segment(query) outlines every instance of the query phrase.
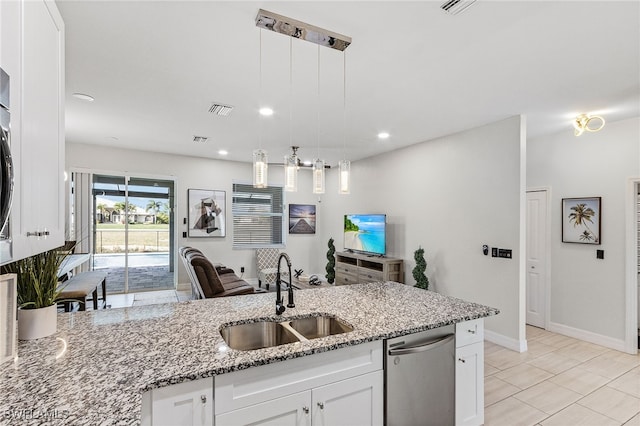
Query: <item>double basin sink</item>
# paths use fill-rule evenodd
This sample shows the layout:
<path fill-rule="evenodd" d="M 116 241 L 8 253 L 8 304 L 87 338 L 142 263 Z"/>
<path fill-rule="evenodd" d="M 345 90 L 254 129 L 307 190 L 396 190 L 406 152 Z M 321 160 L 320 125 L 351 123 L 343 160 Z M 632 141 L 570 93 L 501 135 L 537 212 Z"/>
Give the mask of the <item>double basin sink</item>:
<path fill-rule="evenodd" d="M 268 320 L 236 325 L 225 326 L 221 328 L 220 332 L 227 345 L 233 349 L 245 351 L 271 347 L 339 334 L 350 332 L 353 328 L 336 317 L 328 315 L 312 316 L 280 322 Z"/>

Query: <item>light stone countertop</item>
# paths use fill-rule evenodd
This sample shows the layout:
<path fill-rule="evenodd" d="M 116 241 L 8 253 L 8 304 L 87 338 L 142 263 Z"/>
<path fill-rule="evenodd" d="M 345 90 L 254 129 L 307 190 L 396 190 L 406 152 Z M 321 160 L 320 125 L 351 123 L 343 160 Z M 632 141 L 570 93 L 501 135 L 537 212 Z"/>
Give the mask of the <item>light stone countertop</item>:
<path fill-rule="evenodd" d="M 313 289 L 295 292 L 296 308 L 287 308 L 281 320 L 318 313 L 335 315 L 355 328 L 353 332 L 269 348 L 250 351 L 236 351 L 227 347 L 219 332 L 223 324 L 250 322 L 256 319 L 275 319 L 275 294 L 271 293 L 125 308 L 58 314 L 58 332 L 53 336 L 32 341 L 20 341 L 17 361 L 0 365 L 0 424 L 56 424 L 91 425 L 140 424 L 142 394 L 149 389 L 340 348 L 370 341 L 394 337 L 454 323 L 499 314 L 497 309 L 392 282 L 388 282 Z"/>

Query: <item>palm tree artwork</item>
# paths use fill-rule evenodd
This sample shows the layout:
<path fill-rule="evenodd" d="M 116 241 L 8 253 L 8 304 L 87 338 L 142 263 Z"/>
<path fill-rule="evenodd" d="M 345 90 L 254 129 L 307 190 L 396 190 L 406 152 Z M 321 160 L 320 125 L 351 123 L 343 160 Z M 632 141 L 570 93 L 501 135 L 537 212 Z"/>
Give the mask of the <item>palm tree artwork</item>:
<path fill-rule="evenodd" d="M 600 244 L 600 198 L 581 198 L 579 199 L 563 199 L 563 242 L 580 242 L 590 244 Z M 565 226 L 569 229 L 564 230 Z"/>

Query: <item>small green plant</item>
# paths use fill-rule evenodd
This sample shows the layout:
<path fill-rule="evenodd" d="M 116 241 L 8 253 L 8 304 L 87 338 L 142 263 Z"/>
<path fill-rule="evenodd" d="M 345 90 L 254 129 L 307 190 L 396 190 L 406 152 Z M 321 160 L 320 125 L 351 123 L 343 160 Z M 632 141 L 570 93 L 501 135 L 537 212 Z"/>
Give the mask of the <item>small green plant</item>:
<path fill-rule="evenodd" d="M 416 282 L 415 287 L 421 288 L 427 290 L 429 286 L 429 282 L 428 278 L 425 274 L 427 263 L 424 257 L 424 249 L 421 247 L 414 252 L 414 258 L 416 262 L 416 266 L 412 269 L 412 274 Z"/>
<path fill-rule="evenodd" d="M 58 287 L 58 272 L 60 265 L 69 252 L 53 249 L 48 251 L 2 266 L 2 273 L 15 273 L 17 276 L 17 296 L 18 306 L 24 309 L 35 309 L 47 307 L 54 304 L 62 289 Z"/>
<path fill-rule="evenodd" d="M 328 262 L 325 269 L 327 273 L 326 276 L 328 283 L 333 284 L 335 280 L 335 256 L 334 258 L 335 250 L 334 242 L 333 238 L 329 238 L 328 245 L 329 249 L 327 253 L 327 258 Z"/>

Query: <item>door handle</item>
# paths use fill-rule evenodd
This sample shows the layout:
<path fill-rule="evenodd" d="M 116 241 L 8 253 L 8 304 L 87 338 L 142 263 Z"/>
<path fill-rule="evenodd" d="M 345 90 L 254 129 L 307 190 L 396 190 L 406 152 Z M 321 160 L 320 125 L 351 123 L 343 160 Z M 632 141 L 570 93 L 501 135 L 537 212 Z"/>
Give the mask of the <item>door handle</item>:
<path fill-rule="evenodd" d="M 411 354 L 422 352 L 429 350 L 434 349 L 447 343 L 454 339 L 455 335 L 453 334 L 449 334 L 442 337 L 424 342 L 417 345 L 409 345 L 395 348 L 388 350 L 388 355 L 391 356 Z"/>

